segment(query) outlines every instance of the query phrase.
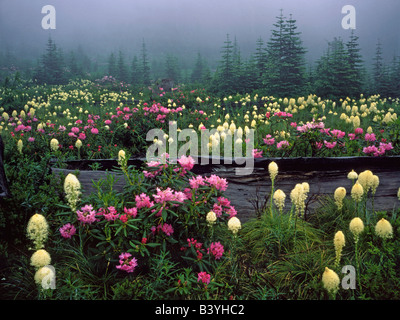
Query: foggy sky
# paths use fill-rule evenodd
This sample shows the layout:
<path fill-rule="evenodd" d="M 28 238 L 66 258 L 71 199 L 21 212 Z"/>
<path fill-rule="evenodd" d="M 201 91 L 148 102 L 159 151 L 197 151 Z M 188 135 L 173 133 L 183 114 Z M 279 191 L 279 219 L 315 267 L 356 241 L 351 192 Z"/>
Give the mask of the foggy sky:
<path fill-rule="evenodd" d="M 307 50 L 307 59 L 318 59 L 327 48 L 327 42 L 338 36 L 347 40 L 351 30 L 344 30 L 340 24 L 344 16 L 341 12 L 343 5 L 353 5 L 356 10 L 356 35 L 360 37 L 359 41 L 366 63 L 373 57 L 378 39 L 382 42 L 384 54 L 388 61 L 395 55 L 400 55 L 400 0 L 286 0 L 282 1 L 260 0 L 116 0 L 0 0 L 0 51 L 4 48 L 26 56 L 42 55 L 49 35 L 63 51 L 74 50 L 80 45 L 88 54 L 105 56 L 114 51 L 121 50 L 131 56 L 140 52 L 141 44 L 144 38 L 150 57 L 170 53 L 180 56 L 195 56 L 199 51 L 205 58 L 218 59 L 228 32 L 232 40 L 236 38 L 244 59 L 254 52 L 258 38 L 268 41 L 272 29 L 281 8 L 285 17 L 292 14 Z M 56 10 L 56 30 L 44 30 L 41 26 L 43 15 L 40 10 L 46 5 L 53 5 Z"/>

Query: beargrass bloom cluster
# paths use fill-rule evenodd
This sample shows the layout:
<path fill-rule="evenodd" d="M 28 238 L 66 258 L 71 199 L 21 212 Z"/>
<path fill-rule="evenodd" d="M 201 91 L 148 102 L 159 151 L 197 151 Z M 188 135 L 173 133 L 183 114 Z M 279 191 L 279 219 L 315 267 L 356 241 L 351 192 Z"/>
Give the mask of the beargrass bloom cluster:
<path fill-rule="evenodd" d="M 32 216 L 28 222 L 27 229 L 27 235 L 29 239 L 33 241 L 36 250 L 43 248 L 48 236 L 48 224 L 46 218 L 42 215 L 37 213 Z"/>
<path fill-rule="evenodd" d="M 345 245 L 345 237 L 342 231 L 337 231 L 334 237 L 334 244 L 336 257 L 335 264 L 336 268 L 338 266 L 340 261 L 341 257 L 342 250 Z"/>
<path fill-rule="evenodd" d="M 325 270 L 322 276 L 322 282 L 324 287 L 328 292 L 330 295 L 335 296 L 339 288 L 340 281 L 339 277 L 336 273 L 336 272 L 332 270 L 325 266 Z"/>
<path fill-rule="evenodd" d="M 208 212 L 206 216 L 206 220 L 208 224 L 209 225 L 211 226 L 212 225 L 216 222 L 217 218 L 216 214 L 214 213 L 216 212 L 211 211 L 209 212 Z"/>
<path fill-rule="evenodd" d="M 80 198 L 81 192 L 81 185 L 79 181 L 75 175 L 71 173 L 69 173 L 66 177 L 64 183 L 64 190 L 68 204 L 73 212 L 75 212 L 77 204 Z"/>
<path fill-rule="evenodd" d="M 301 214 L 299 215 L 304 216 L 305 204 L 309 190 L 309 184 L 305 182 L 300 184 L 300 183 L 295 185 L 290 194 L 290 197 L 293 205 L 295 206 L 296 210 L 296 214 Z"/>
<path fill-rule="evenodd" d="M 241 224 L 240 220 L 236 217 L 233 217 L 228 220 L 228 228 L 234 235 L 238 233 L 238 232 L 241 228 Z"/>
<path fill-rule="evenodd" d="M 50 264 L 51 263 L 51 259 L 50 255 L 47 251 L 43 249 L 40 249 L 33 253 L 33 254 L 31 257 L 31 265 L 37 268 L 40 268 Z"/>
<path fill-rule="evenodd" d="M 363 231 L 364 229 L 364 224 L 362 220 L 358 217 L 354 217 L 350 222 L 349 228 L 352 233 L 357 240 L 359 236 Z"/>
<path fill-rule="evenodd" d="M 341 210 L 343 206 L 343 199 L 345 198 L 346 194 L 346 189 L 343 187 L 339 187 L 335 190 L 334 195 L 334 197 L 335 203 L 339 211 L 340 210 Z"/>
<path fill-rule="evenodd" d="M 353 186 L 351 190 L 351 195 L 352 199 L 356 202 L 360 202 L 362 199 L 364 193 L 364 189 L 362 185 L 357 181 Z"/>
<path fill-rule="evenodd" d="M 393 228 L 389 221 L 388 221 L 382 217 L 377 223 L 375 227 L 375 232 L 380 238 L 385 239 L 389 239 L 393 237 Z"/>
<path fill-rule="evenodd" d="M 50 288 L 54 289 L 53 284 L 55 280 L 55 273 L 53 269 L 48 266 L 43 266 L 37 270 L 34 276 L 34 280 L 37 285 L 41 285 L 43 289 L 50 289 Z"/>
<path fill-rule="evenodd" d="M 286 194 L 280 189 L 278 189 L 274 192 L 273 198 L 275 205 L 279 210 L 281 214 L 285 205 Z"/>
<path fill-rule="evenodd" d="M 276 177 L 278 173 L 278 167 L 276 163 L 274 162 L 272 162 L 268 165 L 268 169 L 271 181 L 274 182 Z"/>

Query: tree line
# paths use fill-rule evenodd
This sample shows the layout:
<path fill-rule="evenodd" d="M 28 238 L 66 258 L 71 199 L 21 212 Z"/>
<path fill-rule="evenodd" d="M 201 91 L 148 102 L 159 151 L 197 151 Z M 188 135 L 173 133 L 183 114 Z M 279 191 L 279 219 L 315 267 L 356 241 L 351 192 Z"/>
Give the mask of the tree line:
<path fill-rule="evenodd" d="M 77 52 L 63 53 L 51 38 L 48 39 L 45 51 L 33 69 L 31 76 L 36 83 L 65 84 L 71 79 L 82 78 L 93 79 L 102 75 L 111 76 L 120 82 L 139 88 L 151 85 L 158 78 L 167 78 L 173 80 L 176 85 L 183 83 L 190 86 L 204 88 L 210 92 L 219 95 L 260 91 L 267 95 L 282 96 L 296 96 L 314 93 L 324 98 L 355 97 L 361 93 L 368 94 L 380 94 L 385 97 L 400 97 L 400 56 L 394 56 L 390 63 L 384 63 L 382 45 L 378 40 L 372 67 L 367 69 L 363 60 L 357 36 L 353 29 L 347 41 L 337 37 L 330 41 L 322 56 L 311 65 L 306 64 L 305 56 L 308 50 L 302 45 L 301 34 L 297 29 L 296 21 L 291 15 L 285 17 L 282 10 L 274 23 L 269 39 L 265 42 L 260 36 L 257 40 L 255 52 L 247 59 L 243 59 L 236 37 L 232 38 L 228 33 L 221 47 L 220 58 L 216 68 L 212 70 L 203 56 L 198 52 L 191 68 L 183 69 L 178 57 L 167 53 L 164 61 L 152 65 L 149 56 L 144 39 L 139 52 L 129 62 L 122 51 L 112 52 L 104 63 L 94 62 L 79 47 Z M 5 59 L 0 54 L 0 67 Z"/>

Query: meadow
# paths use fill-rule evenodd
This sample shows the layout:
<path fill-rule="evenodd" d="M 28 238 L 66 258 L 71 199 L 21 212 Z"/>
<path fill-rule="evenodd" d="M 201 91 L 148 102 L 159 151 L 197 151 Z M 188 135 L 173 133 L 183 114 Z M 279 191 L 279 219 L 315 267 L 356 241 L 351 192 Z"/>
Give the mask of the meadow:
<path fill-rule="evenodd" d="M 204 130 L 209 130 L 207 150 L 211 154 L 218 149 L 222 155 L 228 143 L 244 151 L 251 141 L 252 157 L 380 157 L 400 155 L 399 98 L 382 98 L 378 95 L 331 100 L 312 95 L 296 97 L 263 96 L 260 92 L 219 97 L 211 95 L 205 90 L 177 87 L 168 92 L 156 86 L 136 93 L 106 77 L 96 82 L 84 80 L 57 86 L 40 85 L 17 89 L 2 88 L 0 94 L 0 130 L 5 146 L 4 161 L 11 197 L 1 199 L 0 218 L 1 239 L 0 252 L 2 258 L 0 292 L 4 299 L 94 299 L 98 300 L 129 299 L 228 299 L 232 300 L 317 299 L 399 299 L 400 255 L 398 249 L 400 228 L 399 205 L 389 212 L 370 206 L 380 182 L 379 177 L 369 170 L 348 173 L 350 186 L 338 186 L 334 194 L 321 200 L 321 206 L 305 218 L 304 209 L 311 186 L 306 182 L 294 185 L 291 194 L 284 194 L 275 182 L 280 167 L 272 160 L 267 168 L 272 182 L 264 212 L 244 223 L 224 194 L 229 185 L 228 181 L 215 174 L 204 176 L 191 173 L 195 162 L 189 153 L 173 160 L 167 156 L 174 141 L 182 148 L 188 140 L 176 141 L 168 133 L 170 123 L 176 124 L 178 133 L 188 129 L 199 137 Z M 127 183 L 122 192 L 115 189 L 115 176 L 111 175 L 93 182 L 96 192 L 83 196 L 78 170 L 66 176 L 52 174 L 51 167 L 64 168 L 66 160 L 115 159 L 118 164 L 112 171 L 124 176 Z M 164 161 L 149 161 L 141 169 L 127 164 L 131 157 L 144 157 L 149 147 L 154 144 L 165 147 Z M 156 127 L 167 134 L 150 141 L 145 140 L 147 133 Z M 284 206 L 286 197 L 291 199 L 291 207 Z M 101 169 L 93 164 L 93 170 Z"/>

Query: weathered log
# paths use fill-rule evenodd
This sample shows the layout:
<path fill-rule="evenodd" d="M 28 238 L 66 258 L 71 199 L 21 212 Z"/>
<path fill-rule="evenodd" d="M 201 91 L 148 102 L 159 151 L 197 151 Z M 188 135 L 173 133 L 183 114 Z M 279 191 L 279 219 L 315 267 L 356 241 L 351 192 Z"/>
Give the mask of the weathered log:
<path fill-rule="evenodd" d="M 245 221 L 256 215 L 256 209 L 261 207 L 271 191 L 271 183 L 268 170 L 268 165 L 272 160 L 278 164 L 279 172 L 275 182 L 275 189 L 282 189 L 286 194 L 286 209 L 291 206 L 289 194 L 297 183 L 308 182 L 310 186 L 310 191 L 308 199 L 313 199 L 309 203 L 308 210 L 310 211 L 318 205 L 317 198 L 332 195 L 337 187 L 345 187 L 349 196 L 353 182 L 347 178 L 347 174 L 353 169 L 358 173 L 368 169 L 380 178 L 380 183 L 375 195 L 374 206 L 376 210 L 392 210 L 400 206 L 400 202 L 397 198 L 397 191 L 400 186 L 400 156 L 376 158 L 369 157 L 325 158 L 290 158 L 286 159 L 276 158 L 265 158 L 255 159 L 253 171 L 251 175 L 236 175 L 235 169 L 239 166 L 232 162 L 223 160 L 218 164 L 212 164 L 211 160 L 206 164 L 201 165 L 201 159 L 196 158 L 196 164 L 192 170 L 195 174 L 206 175 L 216 174 L 228 180 L 228 188 L 225 195 L 235 207 L 240 218 Z M 53 172 L 65 171 L 65 173 L 71 172 L 76 169 L 80 170 L 79 178 L 87 193 L 94 191 L 91 180 L 96 180 L 106 175 L 105 171 L 87 171 L 90 165 L 97 161 L 104 170 L 110 170 L 117 165 L 117 161 L 112 159 L 72 161 L 67 162 L 68 169 L 53 169 Z M 145 159 L 141 158 L 128 160 L 129 165 L 140 167 L 145 164 Z M 122 174 L 115 186 L 116 190 L 121 190 L 126 183 Z M 116 174 L 114 171 L 109 174 Z"/>

